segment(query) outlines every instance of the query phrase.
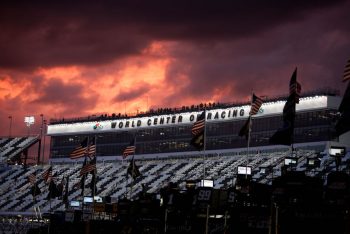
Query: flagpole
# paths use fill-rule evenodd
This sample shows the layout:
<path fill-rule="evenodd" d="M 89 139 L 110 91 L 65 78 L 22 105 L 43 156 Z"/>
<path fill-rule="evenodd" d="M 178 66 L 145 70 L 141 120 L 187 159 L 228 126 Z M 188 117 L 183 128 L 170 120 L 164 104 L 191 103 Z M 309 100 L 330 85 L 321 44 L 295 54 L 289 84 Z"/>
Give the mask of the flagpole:
<path fill-rule="evenodd" d="M 249 162 L 249 152 L 250 142 L 251 134 L 252 120 L 252 116 L 250 112 L 249 111 L 249 115 L 248 132 L 247 149 L 246 167 L 245 170 L 245 176 L 247 179 L 247 169 Z M 251 101 L 250 105 L 252 108 L 253 102 L 253 91 L 251 94 Z"/>
<path fill-rule="evenodd" d="M 206 159 L 205 155 L 206 149 L 206 106 L 204 109 L 204 137 L 203 142 L 204 140 L 203 145 L 203 180 L 205 179 L 206 175 L 206 169 L 205 165 Z"/>
<path fill-rule="evenodd" d="M 94 175 L 93 187 L 94 185 L 93 190 L 93 197 L 95 196 L 96 190 L 96 184 L 97 170 L 97 166 L 96 166 L 96 170 L 94 171 L 95 177 Z M 97 138 L 95 134 L 94 144 L 95 142 L 95 163 L 96 163 L 95 165 L 97 165 Z"/>
<path fill-rule="evenodd" d="M 97 174 L 97 146 L 96 141 L 97 143 L 97 138 L 95 134 L 94 139 L 94 143 L 95 151 L 94 149 L 95 165 L 95 170 L 92 172 L 95 173 L 91 176 L 93 176 L 92 180 L 93 179 L 92 183 L 93 183 L 92 193 L 93 203 L 92 216 L 94 219 L 94 213 L 95 201 L 94 197 L 95 197 L 96 180 Z M 89 146 L 90 148 L 90 145 Z"/>
<path fill-rule="evenodd" d="M 84 175 L 86 174 L 82 175 L 82 181 L 83 179 L 82 185 L 82 189 L 81 187 L 82 191 L 81 193 L 82 199 L 82 211 L 84 214 L 84 200 L 85 186 L 85 182 L 86 176 Z M 85 161 L 87 164 L 87 157 L 89 149 L 89 135 L 87 138 L 87 146 L 85 152 L 85 156 L 84 163 Z M 84 164 L 83 162 L 83 167 L 84 165 Z"/>
<path fill-rule="evenodd" d="M 135 150 L 133 152 L 132 167 L 132 174 L 134 173 L 134 168 L 135 162 L 134 158 L 136 149 L 136 134 L 135 132 L 134 139 L 134 144 Z M 136 179 L 132 178 L 133 179 L 131 183 L 130 196 L 130 200 L 132 199 L 132 195 L 134 183 L 134 180 Z M 132 177 L 134 176 L 130 176 Z"/>

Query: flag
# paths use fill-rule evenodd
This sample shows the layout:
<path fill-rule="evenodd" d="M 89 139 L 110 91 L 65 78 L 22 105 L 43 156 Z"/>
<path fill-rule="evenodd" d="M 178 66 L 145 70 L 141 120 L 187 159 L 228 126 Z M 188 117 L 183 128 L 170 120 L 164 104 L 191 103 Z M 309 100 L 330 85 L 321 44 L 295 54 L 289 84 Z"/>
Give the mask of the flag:
<path fill-rule="evenodd" d="M 201 134 L 201 132 L 203 132 L 205 128 L 205 111 L 203 111 L 201 115 L 198 117 L 197 121 L 193 124 L 192 129 L 192 135 L 196 136 L 197 135 Z"/>
<path fill-rule="evenodd" d="M 200 134 L 192 137 L 190 144 L 199 150 L 199 151 L 204 149 L 204 131 Z"/>
<path fill-rule="evenodd" d="M 96 152 L 95 139 L 94 137 L 89 140 L 88 141 L 88 137 L 86 137 L 80 144 L 80 145 L 73 150 L 70 154 L 70 158 L 73 159 L 75 159 L 83 157 L 86 155 L 91 156 L 95 154 Z"/>
<path fill-rule="evenodd" d="M 335 127 L 337 137 L 345 133 L 350 130 L 350 81 L 345 92 L 341 103 L 338 109 L 338 110 L 340 113 L 340 117 L 337 121 Z"/>
<path fill-rule="evenodd" d="M 91 174 L 92 174 L 92 178 L 90 184 L 90 186 L 89 186 L 91 190 L 91 196 L 94 197 L 96 192 L 97 192 L 97 188 L 96 183 L 97 183 L 96 181 L 97 177 L 96 179 L 96 174 L 94 170 Z"/>
<path fill-rule="evenodd" d="M 68 203 L 69 187 L 69 176 L 66 177 L 65 191 L 63 196 L 63 200 L 66 206 L 67 207 L 68 207 Z"/>
<path fill-rule="evenodd" d="M 130 155 L 133 154 L 135 154 L 136 148 L 135 143 L 135 139 L 134 139 L 130 142 L 129 146 L 126 147 L 123 152 L 123 159 L 124 159 Z"/>
<path fill-rule="evenodd" d="M 36 196 L 42 193 L 41 192 L 41 191 L 38 185 L 39 184 L 35 182 L 33 186 L 32 185 L 30 193 L 32 194 L 32 195 L 35 200 L 35 198 Z"/>
<path fill-rule="evenodd" d="M 36 183 L 36 177 L 35 173 L 33 173 L 29 175 L 28 178 L 29 183 L 33 185 Z"/>
<path fill-rule="evenodd" d="M 190 143 L 192 145 L 199 150 L 203 150 L 204 149 L 205 131 L 205 112 L 204 110 L 198 118 L 197 121 L 193 124 L 192 129 L 192 134 L 193 136 Z"/>
<path fill-rule="evenodd" d="M 90 140 L 90 142 L 88 146 L 87 153 L 90 158 L 91 160 L 91 158 L 96 156 L 96 143 L 95 145 L 96 140 L 95 139 L 97 138 L 93 137 Z"/>
<path fill-rule="evenodd" d="M 269 140 L 270 144 L 274 144 L 291 145 L 293 142 L 294 125 L 295 113 L 295 106 L 296 104 L 294 95 L 290 95 L 284 107 L 283 112 L 283 127 L 277 130 L 277 131 Z"/>
<path fill-rule="evenodd" d="M 88 174 L 88 173 L 93 171 L 96 170 L 96 157 L 94 157 L 90 162 L 86 164 L 85 160 L 84 162 L 85 166 L 84 164 L 82 168 L 81 167 L 80 176 L 82 176 Z"/>
<path fill-rule="evenodd" d="M 258 112 L 260 108 L 263 103 L 263 101 L 260 97 L 256 96 L 253 92 L 252 101 L 251 109 L 249 115 L 256 115 Z"/>
<path fill-rule="evenodd" d="M 88 144 L 88 138 L 86 137 L 80 144 L 80 145 L 73 150 L 70 154 L 70 158 L 73 159 L 74 159 L 78 158 L 83 157 L 85 156 Z"/>
<path fill-rule="evenodd" d="M 49 192 L 47 196 L 47 199 L 55 198 L 59 196 L 59 191 L 56 184 L 55 184 L 53 180 L 51 180 L 49 186 Z"/>
<path fill-rule="evenodd" d="M 293 73 L 290 81 L 289 90 L 289 96 L 293 96 L 295 100 L 295 103 L 299 104 L 299 100 L 301 92 L 301 87 L 300 83 L 297 82 L 297 69 L 296 67 Z"/>
<path fill-rule="evenodd" d="M 247 140 L 248 138 L 248 137 L 250 129 L 251 120 L 251 116 L 249 116 L 245 123 L 242 127 L 239 132 L 239 136 L 241 137 L 245 136 Z"/>
<path fill-rule="evenodd" d="M 135 162 L 134 158 L 134 156 L 130 162 L 129 166 L 127 170 L 127 172 L 134 180 L 138 177 L 142 175 L 141 174 Z"/>
<path fill-rule="evenodd" d="M 52 166 L 49 167 L 49 168 L 42 173 L 42 177 L 46 183 L 49 183 L 52 179 Z"/>
<path fill-rule="evenodd" d="M 344 82 L 350 79 L 350 58 L 347 62 L 347 63 L 344 69 L 343 79 L 343 83 Z"/>
<path fill-rule="evenodd" d="M 85 183 L 86 175 L 83 175 L 80 181 L 77 185 L 80 186 L 81 192 L 81 196 L 84 196 Z"/>

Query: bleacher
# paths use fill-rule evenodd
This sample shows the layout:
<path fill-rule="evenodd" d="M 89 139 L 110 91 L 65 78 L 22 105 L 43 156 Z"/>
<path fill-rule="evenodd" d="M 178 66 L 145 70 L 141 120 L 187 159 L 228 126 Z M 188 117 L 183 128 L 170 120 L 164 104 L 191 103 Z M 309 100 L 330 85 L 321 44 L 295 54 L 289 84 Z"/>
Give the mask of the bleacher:
<path fill-rule="evenodd" d="M 227 188 L 232 186 L 235 180 L 238 166 L 246 165 L 252 168 L 252 179 L 258 183 L 271 184 L 273 178 L 281 175 L 281 168 L 286 157 L 290 156 L 290 151 L 282 149 L 263 152 L 252 152 L 247 156 L 245 150 L 218 154 L 208 154 L 204 160 L 201 154 L 194 156 L 171 158 L 144 158 L 135 161 L 142 175 L 134 180 L 126 174 L 130 162 L 126 160 L 121 161 L 97 160 L 97 195 L 104 197 L 110 196 L 114 201 L 126 196 L 136 198 L 144 185 L 148 193 L 158 193 L 160 189 L 170 182 L 176 182 L 181 189 L 185 189 L 185 180 L 200 180 L 203 176 L 203 163 L 205 163 L 206 178 L 213 179 L 215 188 Z M 34 205 L 39 206 L 42 212 L 47 212 L 51 210 L 65 210 L 65 205 L 60 198 L 47 200 L 48 186 L 41 177 L 42 172 L 47 169 L 50 165 L 43 165 L 24 168 L 20 165 L 13 165 L 0 173 L 0 213 L 17 212 L 33 212 Z M 298 158 L 298 164 L 293 170 L 302 171 L 323 178 L 329 173 L 337 169 L 333 159 L 325 153 L 314 149 L 298 149 L 293 155 Z M 79 173 L 82 166 L 81 162 L 71 160 L 73 162 L 52 164 L 55 184 L 60 184 L 64 178 L 69 177 L 69 193 L 68 200 L 82 200 L 80 187 L 76 186 L 80 181 Z M 30 191 L 31 187 L 28 182 L 28 175 L 36 173 L 41 192 L 34 201 Z M 321 157 L 321 164 L 319 168 L 311 169 L 306 166 L 307 158 L 315 158 L 316 156 Z M 350 171 L 350 152 L 343 159 L 339 169 L 345 171 Z M 88 174 L 85 184 L 84 196 L 91 196 L 89 185 L 92 176 Z M 12 145 L 17 144 L 9 140 L 1 139 L 2 145 Z M 261 173 L 261 167 L 271 167 L 271 171 L 267 173 Z M 25 142 L 25 138 L 17 141 Z"/>
<path fill-rule="evenodd" d="M 0 138 L 0 162 L 6 162 L 6 161 L 15 157 L 19 155 L 24 151 L 39 141 L 38 136 L 29 136 L 27 137 L 6 137 Z"/>

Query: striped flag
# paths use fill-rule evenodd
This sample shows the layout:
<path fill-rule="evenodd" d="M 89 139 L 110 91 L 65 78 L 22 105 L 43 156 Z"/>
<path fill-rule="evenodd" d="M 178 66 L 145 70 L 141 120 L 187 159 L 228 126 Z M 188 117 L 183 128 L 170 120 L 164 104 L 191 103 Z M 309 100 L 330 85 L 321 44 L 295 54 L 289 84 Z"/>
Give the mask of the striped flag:
<path fill-rule="evenodd" d="M 198 116 L 197 121 L 193 124 L 192 129 L 192 134 L 193 136 L 191 140 L 190 144 L 199 150 L 203 150 L 204 149 L 205 133 L 205 111 L 203 111 L 199 117 Z"/>
<path fill-rule="evenodd" d="M 194 136 L 198 135 L 202 132 L 204 131 L 205 125 L 205 111 L 203 111 L 201 115 L 198 117 L 197 121 L 193 124 L 192 129 L 192 133 Z"/>
<path fill-rule="evenodd" d="M 256 115 L 258 112 L 260 108 L 263 103 L 263 101 L 260 97 L 256 96 L 253 92 L 252 100 L 252 104 L 251 109 L 249 115 Z"/>
<path fill-rule="evenodd" d="M 90 162 L 86 164 L 84 161 L 84 164 L 80 171 L 80 176 L 83 176 L 95 170 L 96 170 L 96 157 L 94 157 Z"/>
<path fill-rule="evenodd" d="M 344 69 L 343 80 L 344 83 L 345 81 L 350 80 L 350 58 L 347 62 L 347 63 Z"/>
<path fill-rule="evenodd" d="M 136 148 L 135 143 L 135 139 L 134 139 L 130 142 L 129 146 L 126 147 L 123 152 L 123 159 L 127 158 L 130 155 L 135 154 Z"/>
<path fill-rule="evenodd" d="M 52 179 L 52 166 L 49 167 L 49 168 L 42 173 L 42 177 L 46 183 L 49 183 Z"/>
<path fill-rule="evenodd" d="M 29 183 L 33 185 L 36 183 L 36 175 L 33 173 L 29 175 L 28 178 Z"/>
<path fill-rule="evenodd" d="M 87 136 L 80 144 L 80 145 L 73 150 L 70 154 L 70 158 L 73 159 L 75 159 L 83 157 L 87 154 L 89 157 L 95 155 L 96 151 L 95 140 L 95 138 L 90 139 L 90 141 L 89 142 Z"/>
<path fill-rule="evenodd" d="M 299 100 L 301 92 L 301 87 L 300 83 L 297 82 L 297 69 L 296 67 L 292 75 L 290 82 L 289 89 L 289 93 L 291 97 L 293 95 L 295 99 L 295 103 L 299 104 Z"/>

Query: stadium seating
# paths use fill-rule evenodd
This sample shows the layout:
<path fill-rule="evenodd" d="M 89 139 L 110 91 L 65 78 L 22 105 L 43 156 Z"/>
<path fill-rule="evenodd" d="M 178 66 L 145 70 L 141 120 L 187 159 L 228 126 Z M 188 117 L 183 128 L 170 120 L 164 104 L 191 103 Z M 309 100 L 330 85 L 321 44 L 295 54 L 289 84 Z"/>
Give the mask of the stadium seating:
<path fill-rule="evenodd" d="M 203 161 L 205 164 L 206 178 L 214 179 L 214 188 L 228 188 L 234 183 L 237 172 L 237 166 L 246 165 L 252 168 L 252 179 L 260 183 L 271 184 L 273 178 L 282 174 L 281 168 L 284 164 L 284 159 L 290 156 L 290 151 L 285 149 L 278 149 L 260 152 L 251 152 L 247 157 L 246 152 L 243 148 L 241 152 L 224 152 L 214 155 L 207 155 L 204 161 L 201 154 L 187 157 L 175 157 L 144 159 L 137 159 L 136 163 L 142 175 L 134 180 L 126 174 L 129 166 L 129 160 L 117 161 L 97 161 L 97 195 L 104 197 L 109 196 L 116 200 L 124 196 L 136 198 L 143 189 L 150 193 L 158 193 L 160 189 L 170 182 L 178 183 L 180 189 L 185 189 L 185 180 L 197 180 L 203 178 Z M 48 186 L 41 177 L 42 172 L 47 169 L 50 165 L 43 165 L 24 168 L 20 165 L 11 165 L 8 169 L 0 171 L 0 213 L 13 212 L 33 212 L 33 206 L 39 206 L 42 212 L 53 210 L 65 210 L 65 205 L 61 198 L 47 199 L 48 191 Z M 298 164 L 293 170 L 302 171 L 323 178 L 329 173 L 336 170 L 334 159 L 319 149 L 304 149 L 300 148 L 294 153 L 294 157 L 298 158 Z M 65 183 L 64 178 L 69 177 L 69 200 L 82 200 L 81 191 L 79 184 L 80 180 L 79 173 L 83 164 L 73 161 L 52 164 L 55 184 Z M 37 195 L 34 201 L 30 191 L 31 186 L 28 182 L 28 175 L 36 173 L 41 194 Z M 317 156 L 321 158 L 320 168 L 311 169 L 306 166 L 307 158 L 313 158 Z M 0 139 L 1 144 L 7 147 L 26 143 L 29 139 L 6 140 Z M 350 152 L 343 158 L 339 170 L 349 171 Z M 90 184 L 92 175 L 88 175 L 85 184 L 85 196 L 91 196 Z M 273 168 L 269 173 L 262 173 L 260 168 Z"/>
<path fill-rule="evenodd" d="M 6 162 L 7 160 L 12 158 L 20 154 L 25 150 L 34 144 L 38 141 L 38 136 L 30 136 L 28 137 L 24 137 L 4 138 L 0 138 L 0 162 Z"/>

